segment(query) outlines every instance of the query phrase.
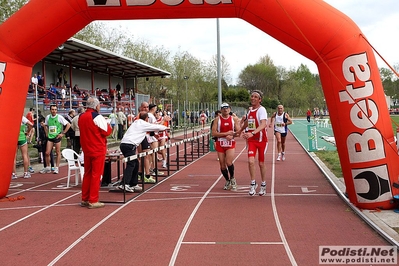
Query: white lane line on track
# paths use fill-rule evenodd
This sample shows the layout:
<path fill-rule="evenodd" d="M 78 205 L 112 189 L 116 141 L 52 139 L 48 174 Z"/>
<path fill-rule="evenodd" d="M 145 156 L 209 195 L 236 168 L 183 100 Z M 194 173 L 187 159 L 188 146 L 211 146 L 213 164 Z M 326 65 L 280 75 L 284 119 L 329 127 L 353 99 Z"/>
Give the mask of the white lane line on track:
<path fill-rule="evenodd" d="M 23 217 L 24 218 L 19 219 L 12 223 L 8 224 L 8 225 L 1 228 L 0 227 L 0 232 L 22 221 L 28 219 L 28 218 L 37 214 L 45 210 L 58 204 L 59 203 L 64 201 L 70 198 L 74 197 L 81 193 L 75 193 L 77 194 L 73 194 L 54 203 L 43 208 L 32 213 L 28 215 Z"/>
<path fill-rule="evenodd" d="M 292 265 L 297 265 L 296 261 L 291 251 L 287 241 L 284 234 L 278 215 L 277 210 L 275 199 L 275 195 L 274 191 L 275 187 L 275 166 L 276 160 L 275 162 L 276 152 L 276 140 L 274 135 L 273 137 L 273 148 L 272 175 L 271 196 L 271 198 L 272 208 L 276 225 L 277 226 L 280 237 L 282 240 L 285 249 L 289 259 L 290 260 Z"/>
<path fill-rule="evenodd" d="M 282 245 L 285 243 L 281 242 L 183 242 L 181 243 L 186 244 L 197 245 L 195 244 L 202 245 Z"/>
<path fill-rule="evenodd" d="M 201 198 L 192 212 L 185 225 L 177 242 L 173 253 L 170 260 L 169 265 L 172 266 L 174 265 L 184 238 L 191 223 L 194 217 L 202 203 L 207 197 L 211 190 L 215 187 L 222 177 L 222 175 L 219 176 L 219 177 L 214 183 L 205 193 Z M 241 151 L 236 157 L 233 162 L 242 154 L 245 149 L 245 146 Z"/>
<path fill-rule="evenodd" d="M 53 265 L 56 263 L 65 255 L 83 240 L 89 235 L 96 229 L 121 210 L 133 202 L 137 201 L 138 198 L 154 189 L 157 185 L 155 185 L 145 191 L 132 200 L 124 204 L 105 217 L 91 228 L 85 233 L 81 236 L 73 243 L 63 251 L 47 265 Z M 188 164 L 161 181 L 161 182 L 157 183 L 160 184 L 164 182 L 175 175 L 189 166 L 202 158 L 203 158 L 203 156 Z"/>

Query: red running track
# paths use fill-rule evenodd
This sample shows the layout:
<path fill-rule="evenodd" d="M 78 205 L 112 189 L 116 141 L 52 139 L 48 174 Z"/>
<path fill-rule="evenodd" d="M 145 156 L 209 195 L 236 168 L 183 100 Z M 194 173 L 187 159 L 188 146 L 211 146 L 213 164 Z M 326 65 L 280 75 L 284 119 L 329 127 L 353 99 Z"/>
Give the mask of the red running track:
<path fill-rule="evenodd" d="M 287 138 L 286 161 L 276 162 L 273 138 L 269 131 L 269 149 L 266 156 L 267 172 L 267 195 L 263 197 L 258 196 L 248 197 L 249 181 L 245 143 L 241 138 L 237 143 L 235 166 L 238 191 L 223 191 L 224 180 L 221 176 L 216 152 L 211 152 L 153 186 L 146 186 L 146 191 L 125 204 L 107 204 L 105 208 L 91 210 L 80 207 L 80 187 L 65 188 L 66 167 L 62 167 L 59 175 L 44 175 L 36 174 L 29 180 L 19 179 L 13 183 L 8 196 L 15 197 L 22 195 L 25 199 L 12 202 L 0 202 L 0 237 L 1 241 L 0 256 L 2 265 L 291 265 L 318 265 L 320 245 L 369 246 L 385 246 L 390 245 L 360 219 L 336 194 L 323 174 L 290 134 Z M 121 199 L 122 193 L 110 193 L 103 189 L 99 198 L 104 200 Z"/>

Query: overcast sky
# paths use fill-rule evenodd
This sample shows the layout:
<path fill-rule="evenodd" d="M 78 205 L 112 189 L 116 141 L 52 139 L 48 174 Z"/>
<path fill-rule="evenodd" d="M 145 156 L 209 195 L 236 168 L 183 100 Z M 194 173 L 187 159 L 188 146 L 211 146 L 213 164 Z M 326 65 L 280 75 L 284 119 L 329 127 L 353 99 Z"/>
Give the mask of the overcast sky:
<path fill-rule="evenodd" d="M 268 54 L 276 66 L 282 66 L 287 69 L 296 68 L 302 63 L 308 66 L 311 72 L 317 73 L 317 67 L 314 63 L 245 21 L 238 19 L 219 19 L 221 45 L 221 53 L 229 63 L 232 81 L 234 85 L 239 74 L 247 65 L 256 63 L 260 57 Z M 130 32 L 134 40 L 146 40 L 153 46 L 163 46 L 173 54 L 179 51 L 187 51 L 198 59 L 209 61 L 217 52 L 217 42 L 216 19 L 197 19 L 179 20 L 173 19 L 171 20 L 147 20 L 115 21 L 107 22 L 113 27 L 120 26 Z M 325 0 L 331 5 L 347 15 L 357 24 L 370 42 L 391 65 L 399 64 L 399 0 Z M 387 67 L 377 56 L 378 67 Z"/>

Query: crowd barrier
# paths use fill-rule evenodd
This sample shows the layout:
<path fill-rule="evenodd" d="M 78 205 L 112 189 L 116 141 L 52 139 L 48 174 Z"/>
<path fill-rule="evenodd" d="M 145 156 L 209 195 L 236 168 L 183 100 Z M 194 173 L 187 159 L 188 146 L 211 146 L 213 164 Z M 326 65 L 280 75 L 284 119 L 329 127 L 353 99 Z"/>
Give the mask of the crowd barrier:
<path fill-rule="evenodd" d="M 116 181 L 109 183 L 106 187 L 102 187 L 102 189 L 108 189 L 109 192 L 118 192 L 123 194 L 121 201 L 102 201 L 106 203 L 119 203 L 124 204 L 135 198 L 146 190 L 148 186 L 153 186 L 166 178 L 175 172 L 180 170 L 184 167 L 208 153 L 210 150 L 210 134 L 211 133 L 193 129 L 189 135 L 188 129 L 184 129 L 183 135 L 183 139 L 174 138 L 164 145 L 146 152 L 142 152 L 126 158 L 120 153 L 112 153 L 107 155 L 108 162 L 113 163 L 117 163 L 117 170 Z M 128 161 L 137 160 L 141 160 L 139 172 L 144 173 L 144 157 L 153 154 L 157 157 L 157 153 L 166 149 L 167 155 L 167 169 L 161 169 L 165 172 L 160 176 L 159 171 L 155 171 L 155 183 L 146 183 L 143 176 L 139 181 L 139 183 L 142 187 L 142 191 L 137 193 L 133 193 L 118 189 L 119 184 L 125 185 L 123 177 L 123 170 Z M 128 196 L 130 193 L 131 197 Z"/>

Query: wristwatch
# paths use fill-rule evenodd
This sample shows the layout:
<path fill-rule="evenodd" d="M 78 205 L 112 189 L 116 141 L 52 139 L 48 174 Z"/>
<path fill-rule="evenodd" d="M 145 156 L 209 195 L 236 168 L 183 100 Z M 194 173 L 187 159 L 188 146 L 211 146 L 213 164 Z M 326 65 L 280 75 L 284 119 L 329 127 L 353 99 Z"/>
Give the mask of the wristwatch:
<path fill-rule="evenodd" d="M 255 135 L 254 131 L 252 131 L 251 134 L 254 135 Z"/>

